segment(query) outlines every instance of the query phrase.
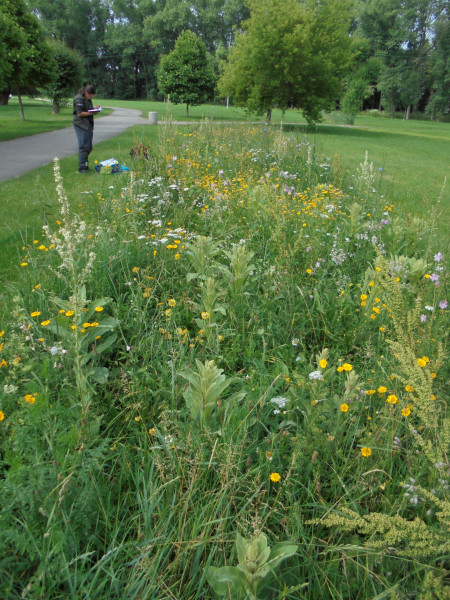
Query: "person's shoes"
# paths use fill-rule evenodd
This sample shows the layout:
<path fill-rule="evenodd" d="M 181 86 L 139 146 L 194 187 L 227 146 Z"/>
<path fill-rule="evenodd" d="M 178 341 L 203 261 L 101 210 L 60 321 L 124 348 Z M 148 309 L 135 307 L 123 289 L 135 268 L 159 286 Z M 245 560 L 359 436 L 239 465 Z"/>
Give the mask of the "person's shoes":
<path fill-rule="evenodd" d="M 81 168 L 79 169 L 79 173 L 81 173 L 85 174 L 89 173 L 89 168 L 87 167 L 85 168 Z"/>

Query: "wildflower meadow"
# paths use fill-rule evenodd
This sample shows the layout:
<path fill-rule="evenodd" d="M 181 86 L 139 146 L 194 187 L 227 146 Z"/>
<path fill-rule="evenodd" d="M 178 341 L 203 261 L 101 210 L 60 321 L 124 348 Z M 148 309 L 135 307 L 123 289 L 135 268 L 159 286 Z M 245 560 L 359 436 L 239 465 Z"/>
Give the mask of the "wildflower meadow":
<path fill-rule="evenodd" d="M 391 201 L 381 172 L 366 153 L 350 173 L 319 154 L 303 135 L 263 123 L 215 125 L 207 121 L 185 129 L 168 121 L 159 125 L 157 145 L 141 140 L 129 173 L 88 177 L 83 193 L 92 197 L 93 214 L 82 218 L 68 199 L 57 159 L 53 168 L 60 215 L 44 224 L 41 233 L 21 250 L 17 284 L 10 289 L 10 313 L 3 318 L 0 337 L 0 597 L 5 599 L 142 600 L 241 599 L 430 600 L 447 598 L 450 508 L 448 497 L 450 424 L 446 403 L 449 367 L 445 364 L 448 324 L 448 247 L 430 237 L 422 219 L 404 217 Z"/>

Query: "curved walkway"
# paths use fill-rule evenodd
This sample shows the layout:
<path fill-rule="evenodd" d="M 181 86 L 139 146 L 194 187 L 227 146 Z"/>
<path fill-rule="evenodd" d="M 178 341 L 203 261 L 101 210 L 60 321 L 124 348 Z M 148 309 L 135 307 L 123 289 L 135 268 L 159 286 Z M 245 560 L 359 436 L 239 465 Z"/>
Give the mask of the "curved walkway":
<path fill-rule="evenodd" d="M 56 155 L 60 159 L 77 153 L 77 143 L 73 126 L 62 129 L 7 141 L 0 142 L 0 182 L 11 178 L 20 176 L 33 169 L 49 164 Z M 129 127 L 140 124 L 149 126 L 149 121 L 141 117 L 141 111 L 132 109 L 114 108 L 112 114 L 95 119 L 94 144 L 119 135 Z"/>

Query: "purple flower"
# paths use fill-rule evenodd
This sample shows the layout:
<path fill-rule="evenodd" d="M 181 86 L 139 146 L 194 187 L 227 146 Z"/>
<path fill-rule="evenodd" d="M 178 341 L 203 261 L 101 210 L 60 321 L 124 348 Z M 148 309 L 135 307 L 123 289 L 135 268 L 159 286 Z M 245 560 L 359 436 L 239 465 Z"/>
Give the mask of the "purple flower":
<path fill-rule="evenodd" d="M 306 252 L 309 252 L 312 248 L 313 247 L 309 246 L 306 248 Z"/>
<path fill-rule="evenodd" d="M 388 225 L 389 224 L 389 220 L 385 219 L 383 219 L 379 222 L 384 225 Z"/>
<path fill-rule="evenodd" d="M 434 258 L 435 262 L 440 262 L 442 259 L 443 258 L 441 252 L 438 252 L 438 253 L 434 255 Z"/>
<path fill-rule="evenodd" d="M 442 309 L 447 309 L 448 307 L 448 301 L 446 300 L 441 300 L 439 303 L 439 308 Z"/>
<path fill-rule="evenodd" d="M 433 273 L 430 277 L 430 281 L 437 282 L 439 281 L 439 274 Z"/>
<path fill-rule="evenodd" d="M 425 314 L 421 314 L 420 316 L 420 320 L 423 324 L 424 321 L 425 323 L 427 319 L 427 315 Z"/>
<path fill-rule="evenodd" d="M 222 176 L 224 172 L 222 169 L 220 169 L 218 174 L 220 178 L 221 176 L 222 178 Z"/>

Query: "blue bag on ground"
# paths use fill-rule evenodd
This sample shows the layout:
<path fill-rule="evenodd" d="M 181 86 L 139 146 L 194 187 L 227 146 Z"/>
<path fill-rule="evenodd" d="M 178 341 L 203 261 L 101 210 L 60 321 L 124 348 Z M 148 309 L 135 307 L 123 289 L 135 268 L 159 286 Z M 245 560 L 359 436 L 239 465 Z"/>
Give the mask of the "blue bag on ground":
<path fill-rule="evenodd" d="M 101 172 L 109 174 L 110 173 L 118 173 L 123 171 L 127 171 L 130 169 L 125 166 L 120 164 L 116 159 L 112 158 L 99 162 L 95 167 L 96 172 Z"/>

